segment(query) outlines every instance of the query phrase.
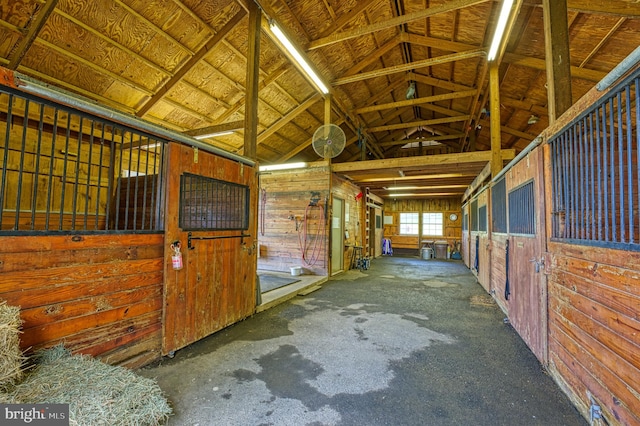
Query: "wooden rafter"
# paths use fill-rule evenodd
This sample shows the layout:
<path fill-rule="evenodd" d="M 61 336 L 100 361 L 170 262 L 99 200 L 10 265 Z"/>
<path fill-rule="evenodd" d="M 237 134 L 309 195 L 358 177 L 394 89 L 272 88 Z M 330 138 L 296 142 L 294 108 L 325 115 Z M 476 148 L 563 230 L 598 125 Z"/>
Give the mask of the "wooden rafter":
<path fill-rule="evenodd" d="M 203 59 L 206 54 L 210 52 L 212 48 L 222 40 L 246 15 L 246 11 L 242 10 L 237 13 L 197 52 L 159 89 L 155 93 L 139 110 L 136 115 L 140 117 L 144 116 L 150 109 L 168 93 L 170 89 L 176 85 L 199 61 Z"/>
<path fill-rule="evenodd" d="M 296 107 L 275 123 L 269 126 L 267 130 L 264 131 L 258 135 L 258 144 L 262 143 L 265 140 L 269 137 L 274 134 L 284 126 L 309 108 L 321 99 L 321 96 L 317 93 L 316 92 Z"/>
<path fill-rule="evenodd" d="M 364 11 L 374 0 L 363 0 L 365 1 L 360 1 L 355 5 L 351 11 L 338 17 L 337 19 L 333 20 L 329 26 L 321 33 L 319 37 L 325 37 L 337 31 L 339 31 L 352 20 Z"/>
<path fill-rule="evenodd" d="M 399 26 L 415 20 L 423 19 L 440 14 L 467 7 L 483 3 L 489 0 L 453 0 L 447 2 L 443 5 L 428 8 L 415 12 L 389 19 L 383 22 L 380 22 L 346 31 L 334 33 L 329 36 L 312 41 L 307 48 L 311 50 L 365 35 L 385 29 Z"/>
<path fill-rule="evenodd" d="M 480 57 L 484 56 L 486 52 L 481 49 L 471 51 L 463 52 L 446 55 L 394 66 L 368 72 L 365 72 L 350 76 L 339 78 L 334 81 L 332 85 L 341 85 L 392 74 L 427 67 L 434 65 Z"/>
<path fill-rule="evenodd" d="M 457 139 L 464 136 L 464 133 L 453 133 L 455 134 L 444 135 L 430 136 L 423 138 L 415 138 L 402 140 L 398 140 L 386 141 L 378 142 L 378 146 L 383 147 L 388 147 L 392 146 L 403 145 L 414 142 L 429 141 L 445 141 Z"/>
<path fill-rule="evenodd" d="M 475 90 L 467 90 L 469 91 L 457 92 L 452 92 L 443 94 L 424 97 L 388 103 L 384 104 L 374 105 L 367 107 L 358 108 L 353 112 L 360 114 L 376 111 L 401 107 L 419 105 L 446 100 L 464 98 L 474 96 L 477 91 Z"/>
<path fill-rule="evenodd" d="M 14 70 L 16 70 L 21 62 L 22 59 L 33 43 L 50 15 L 56 7 L 58 0 L 48 0 L 38 12 L 34 20 L 30 22 L 28 30 L 14 49 L 8 59 L 9 61 L 7 68 Z"/>
<path fill-rule="evenodd" d="M 462 115 L 455 117 L 449 117 L 434 119 L 417 121 L 405 123 L 394 124 L 376 127 L 371 127 L 367 129 L 370 132 L 378 132 L 401 129 L 405 128 L 409 128 L 417 126 L 427 126 L 437 124 L 441 124 L 458 122 L 468 120 L 470 115 Z"/>

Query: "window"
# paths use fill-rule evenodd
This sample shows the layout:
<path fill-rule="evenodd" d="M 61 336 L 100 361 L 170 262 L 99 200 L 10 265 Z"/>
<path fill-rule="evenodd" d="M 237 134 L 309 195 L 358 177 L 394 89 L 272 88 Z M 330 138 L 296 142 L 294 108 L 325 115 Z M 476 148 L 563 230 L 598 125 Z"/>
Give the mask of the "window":
<path fill-rule="evenodd" d="M 471 202 L 470 207 L 470 225 L 471 231 L 478 231 L 478 202 L 479 201 L 475 200 Z"/>
<path fill-rule="evenodd" d="M 186 173 L 181 176 L 179 226 L 185 230 L 248 230 L 249 194 L 249 188 L 246 186 L 201 176 Z"/>
<path fill-rule="evenodd" d="M 509 229 L 511 234 L 520 234 L 535 235 L 535 202 L 533 181 L 530 181 L 509 192 Z"/>
<path fill-rule="evenodd" d="M 400 235 L 419 235 L 419 213 L 400 213 Z"/>
<path fill-rule="evenodd" d="M 478 231 L 482 232 L 486 232 L 487 230 L 487 207 L 488 206 L 484 205 L 478 208 Z"/>
<path fill-rule="evenodd" d="M 428 213 L 423 213 L 422 220 L 423 220 L 422 235 L 425 236 L 443 236 L 443 213 L 439 212 L 430 212 Z"/>
<path fill-rule="evenodd" d="M 492 220 L 493 222 L 492 231 L 499 233 L 507 233 L 507 219 L 506 196 L 506 183 L 504 177 L 493 186 L 491 194 L 492 196 Z"/>

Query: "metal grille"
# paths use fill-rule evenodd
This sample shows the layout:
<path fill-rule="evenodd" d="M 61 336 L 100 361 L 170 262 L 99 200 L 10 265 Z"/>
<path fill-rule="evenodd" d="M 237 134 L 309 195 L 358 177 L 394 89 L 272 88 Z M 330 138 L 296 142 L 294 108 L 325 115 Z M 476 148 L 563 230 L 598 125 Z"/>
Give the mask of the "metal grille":
<path fill-rule="evenodd" d="M 128 231 L 133 232 L 162 230 L 163 182 L 163 149 L 165 141 L 132 128 L 61 105 L 0 86 L 0 235 L 14 234 L 75 232 L 80 231 L 97 232 Z"/>
<path fill-rule="evenodd" d="M 487 207 L 488 206 L 484 205 L 478 208 L 478 231 L 482 232 L 486 232 L 487 230 Z"/>
<path fill-rule="evenodd" d="M 507 226 L 507 216 L 506 193 L 506 182 L 504 178 L 501 178 L 492 188 L 492 200 L 491 204 L 492 208 L 492 219 L 493 223 L 492 232 L 505 233 L 508 231 Z"/>
<path fill-rule="evenodd" d="M 536 231 L 535 222 L 535 204 L 534 181 L 532 180 L 514 189 L 509 192 L 508 206 L 509 230 L 510 234 L 517 234 L 534 235 Z"/>
<path fill-rule="evenodd" d="M 185 173 L 181 176 L 180 187 L 180 210 L 179 225 L 184 230 L 248 230 L 249 216 L 249 187 L 247 186 L 192 174 Z"/>
<path fill-rule="evenodd" d="M 640 176 L 640 151 L 638 145 L 640 138 L 640 117 L 639 102 L 640 70 L 639 70 L 595 104 L 560 133 L 550 142 L 552 165 L 552 202 L 553 206 L 552 235 L 554 239 L 577 243 L 638 250 L 640 246 L 640 216 L 638 199 Z"/>
<path fill-rule="evenodd" d="M 470 207 L 470 218 L 471 231 L 478 231 L 478 214 L 477 210 L 478 202 L 479 201 L 475 200 L 471 202 Z"/>
<path fill-rule="evenodd" d="M 468 231 L 469 226 L 468 223 L 468 213 L 465 212 L 463 215 L 462 220 L 462 231 Z"/>

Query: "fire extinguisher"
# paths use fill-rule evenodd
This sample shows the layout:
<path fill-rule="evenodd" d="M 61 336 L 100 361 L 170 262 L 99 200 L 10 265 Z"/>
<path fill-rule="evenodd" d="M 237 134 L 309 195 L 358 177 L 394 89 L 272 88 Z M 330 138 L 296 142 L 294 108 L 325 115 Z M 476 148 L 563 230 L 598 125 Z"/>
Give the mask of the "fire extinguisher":
<path fill-rule="evenodd" d="M 170 247 L 173 251 L 174 252 L 171 257 L 172 259 L 172 266 L 174 270 L 181 270 L 183 267 L 183 263 L 182 254 L 180 250 L 181 246 L 180 242 L 178 241 L 174 241 L 170 246 Z"/>

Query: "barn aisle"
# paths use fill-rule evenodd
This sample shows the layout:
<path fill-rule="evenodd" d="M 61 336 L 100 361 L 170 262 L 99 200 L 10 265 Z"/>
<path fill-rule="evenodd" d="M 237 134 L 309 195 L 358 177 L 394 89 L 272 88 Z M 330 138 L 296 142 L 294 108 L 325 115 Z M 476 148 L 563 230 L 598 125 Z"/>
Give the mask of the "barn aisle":
<path fill-rule="evenodd" d="M 169 421 L 170 425 L 447 425 L 582 425 L 587 424 L 543 369 L 509 324 L 503 323 L 504 316 L 461 262 L 430 260 L 398 256 L 375 259 L 367 272 L 351 271 L 331 279 L 318 290 L 306 296 L 293 298 L 177 352 L 176 356 L 140 370 L 141 375 L 156 378 L 173 406 L 175 414 Z"/>

